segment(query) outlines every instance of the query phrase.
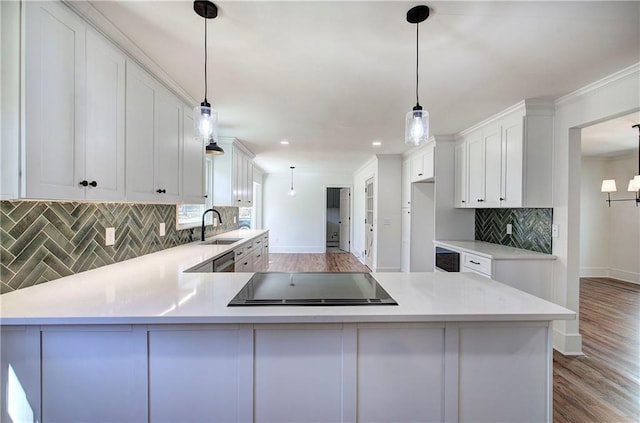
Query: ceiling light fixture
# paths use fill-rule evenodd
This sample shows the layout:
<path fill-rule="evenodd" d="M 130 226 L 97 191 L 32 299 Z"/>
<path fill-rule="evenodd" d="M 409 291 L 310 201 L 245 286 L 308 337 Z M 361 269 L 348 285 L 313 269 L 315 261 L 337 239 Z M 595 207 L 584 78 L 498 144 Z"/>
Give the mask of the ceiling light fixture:
<path fill-rule="evenodd" d="M 412 7 L 407 13 L 406 18 L 409 23 L 416 25 L 416 104 L 411 111 L 407 113 L 405 127 L 405 143 L 416 146 L 428 140 L 429 134 L 429 113 L 420 106 L 419 101 L 419 95 L 418 91 L 419 85 L 419 23 L 425 21 L 429 16 L 429 8 L 424 5 Z"/>
<path fill-rule="evenodd" d="M 374 141 L 373 143 L 372 141 L 372 145 L 375 147 L 378 147 L 382 145 L 382 142 L 378 141 Z"/>
<path fill-rule="evenodd" d="M 290 166 L 291 172 L 291 184 L 290 189 L 288 193 L 288 196 L 293 197 L 296 195 L 296 191 L 294 190 L 293 179 L 293 171 L 295 168 L 294 166 Z"/>
<path fill-rule="evenodd" d="M 217 17 L 218 10 L 216 5 L 210 1 L 206 0 L 195 0 L 193 6 L 194 10 L 199 16 L 203 17 L 205 22 L 204 41 L 204 71 L 205 93 L 203 102 L 194 108 L 194 123 L 196 139 L 207 142 L 205 152 L 208 154 L 224 154 L 224 150 L 217 144 L 218 132 L 217 123 L 217 111 L 213 109 L 207 99 L 208 88 L 207 73 L 207 20 Z"/>
<path fill-rule="evenodd" d="M 279 144 L 284 145 L 289 145 L 289 141 L 285 140 L 283 140 L 279 142 L 281 143 Z"/>
<path fill-rule="evenodd" d="M 629 181 L 627 190 L 630 192 L 636 192 L 635 198 L 617 199 L 612 200 L 609 193 L 617 191 L 616 184 L 615 180 L 610 179 L 602 181 L 601 192 L 607 193 L 607 200 L 605 200 L 611 208 L 611 202 L 626 201 L 635 201 L 637 208 L 640 203 L 640 124 L 632 125 L 632 128 L 638 128 L 638 175 L 636 175 Z"/>

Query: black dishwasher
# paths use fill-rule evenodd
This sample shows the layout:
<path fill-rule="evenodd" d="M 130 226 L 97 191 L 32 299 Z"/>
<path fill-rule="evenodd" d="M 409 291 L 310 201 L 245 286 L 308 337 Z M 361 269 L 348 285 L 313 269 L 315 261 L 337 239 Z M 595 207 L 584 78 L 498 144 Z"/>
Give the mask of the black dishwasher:
<path fill-rule="evenodd" d="M 222 256 L 217 258 L 213 262 L 213 272 L 234 272 L 235 262 L 235 254 L 232 250 Z"/>

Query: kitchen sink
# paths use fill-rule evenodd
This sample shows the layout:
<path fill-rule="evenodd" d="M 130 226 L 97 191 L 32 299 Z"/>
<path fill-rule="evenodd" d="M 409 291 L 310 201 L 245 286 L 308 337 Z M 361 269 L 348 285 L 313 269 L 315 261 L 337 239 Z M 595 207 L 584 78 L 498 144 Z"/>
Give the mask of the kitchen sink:
<path fill-rule="evenodd" d="M 227 245 L 235 243 L 241 240 L 240 238 L 236 239 L 215 239 L 203 242 L 202 244 L 209 245 Z"/>

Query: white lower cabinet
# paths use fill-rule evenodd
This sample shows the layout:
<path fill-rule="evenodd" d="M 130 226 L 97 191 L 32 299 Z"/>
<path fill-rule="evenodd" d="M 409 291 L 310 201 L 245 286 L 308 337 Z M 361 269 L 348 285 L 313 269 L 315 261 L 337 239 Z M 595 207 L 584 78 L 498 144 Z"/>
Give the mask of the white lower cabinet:
<path fill-rule="evenodd" d="M 241 402 L 250 398 L 252 373 L 251 368 L 251 359 L 242 355 L 246 348 L 251 346 L 251 330 L 240 331 L 237 326 L 223 327 L 217 328 L 213 327 L 193 328 L 193 330 L 157 330 L 149 332 L 149 417 L 151 422 L 178 423 L 186 422 L 205 423 L 251 421 L 251 404 Z"/>
<path fill-rule="evenodd" d="M 147 421 L 147 334 L 145 328 L 126 326 L 114 327 L 86 327 L 80 330 L 65 328 L 46 330 L 42 331 L 42 421 L 54 423 L 83 422 L 103 422 L 136 423 Z"/>
<path fill-rule="evenodd" d="M 525 422 L 551 421 L 551 322 L 473 322 L 393 323 L 188 324 L 39 326 L 0 328 L 2 387 L 10 401 L 0 402 L 0 415 L 4 421 L 83 422 L 285 422 L 409 422 L 492 421 Z"/>

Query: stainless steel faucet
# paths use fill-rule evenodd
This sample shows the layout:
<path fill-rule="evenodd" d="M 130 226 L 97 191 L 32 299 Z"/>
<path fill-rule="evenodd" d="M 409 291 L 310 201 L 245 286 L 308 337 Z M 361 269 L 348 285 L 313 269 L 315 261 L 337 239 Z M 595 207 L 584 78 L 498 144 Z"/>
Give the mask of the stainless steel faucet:
<path fill-rule="evenodd" d="M 208 212 L 213 212 L 217 214 L 218 215 L 219 223 L 222 224 L 222 221 L 221 216 L 219 212 L 213 208 L 212 208 L 205 210 L 202 216 L 201 237 L 201 241 L 205 241 L 205 217 Z"/>

